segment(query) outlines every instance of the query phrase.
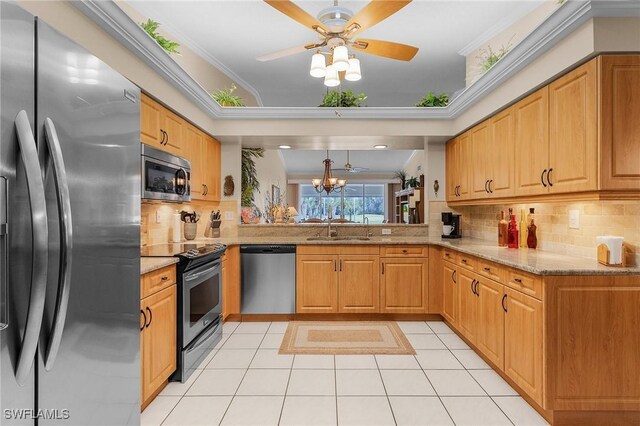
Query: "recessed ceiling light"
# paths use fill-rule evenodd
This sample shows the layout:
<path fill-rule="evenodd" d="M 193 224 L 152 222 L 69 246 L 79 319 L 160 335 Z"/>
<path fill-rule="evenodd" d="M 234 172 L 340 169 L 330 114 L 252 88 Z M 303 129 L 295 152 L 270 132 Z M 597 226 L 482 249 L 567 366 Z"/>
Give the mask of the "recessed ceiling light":
<path fill-rule="evenodd" d="M 388 146 L 383 144 L 378 144 L 380 145 L 374 145 L 374 148 L 377 149 L 384 149 L 388 148 Z"/>
<path fill-rule="evenodd" d="M 293 147 L 289 145 L 279 145 L 279 148 L 282 149 L 290 149 Z"/>

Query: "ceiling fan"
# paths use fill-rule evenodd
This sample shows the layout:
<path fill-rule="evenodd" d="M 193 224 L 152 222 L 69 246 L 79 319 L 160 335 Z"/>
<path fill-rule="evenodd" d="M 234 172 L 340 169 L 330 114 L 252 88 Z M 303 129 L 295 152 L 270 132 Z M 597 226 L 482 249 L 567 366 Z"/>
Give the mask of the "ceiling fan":
<path fill-rule="evenodd" d="M 344 168 L 340 169 L 333 169 L 336 171 L 345 171 L 349 173 L 357 173 L 369 171 L 369 168 L 363 167 L 355 167 L 350 163 L 349 154 L 349 150 L 347 150 L 347 160 L 344 166 Z"/>
<path fill-rule="evenodd" d="M 337 0 L 335 0 L 333 6 L 321 11 L 316 19 L 290 0 L 263 0 L 269 5 L 318 34 L 320 41 L 278 51 L 273 53 L 258 57 L 257 61 L 268 61 L 311 50 L 320 49 L 326 47 L 332 49 L 339 46 L 349 46 L 362 52 L 387 58 L 405 61 L 409 61 L 415 56 L 419 49 L 409 45 L 386 41 L 367 39 L 352 39 L 359 33 L 377 24 L 397 12 L 412 1 L 410 0 L 373 0 L 355 14 L 349 9 L 339 6 Z"/>

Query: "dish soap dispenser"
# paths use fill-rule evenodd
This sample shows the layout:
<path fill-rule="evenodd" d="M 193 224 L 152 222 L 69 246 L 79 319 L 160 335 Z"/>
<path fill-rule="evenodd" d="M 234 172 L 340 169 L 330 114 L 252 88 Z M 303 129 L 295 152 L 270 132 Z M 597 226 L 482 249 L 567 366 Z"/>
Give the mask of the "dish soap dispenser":
<path fill-rule="evenodd" d="M 499 247 L 507 247 L 507 243 L 508 225 L 507 221 L 505 219 L 505 212 L 503 209 L 501 212 L 501 218 L 498 224 L 498 243 Z"/>
<path fill-rule="evenodd" d="M 508 248 L 513 248 L 517 249 L 519 244 L 518 232 L 516 220 L 515 216 L 512 212 L 512 209 L 509 209 L 510 220 L 508 230 L 508 240 L 507 242 Z"/>

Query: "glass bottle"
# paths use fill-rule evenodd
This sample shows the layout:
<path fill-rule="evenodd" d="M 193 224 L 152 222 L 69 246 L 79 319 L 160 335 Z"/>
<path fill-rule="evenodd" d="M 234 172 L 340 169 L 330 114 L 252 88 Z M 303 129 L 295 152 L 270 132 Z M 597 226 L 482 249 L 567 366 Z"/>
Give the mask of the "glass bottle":
<path fill-rule="evenodd" d="M 513 248 L 517 249 L 519 244 L 518 234 L 518 230 L 515 216 L 512 212 L 512 209 L 510 209 L 510 219 L 508 231 L 508 239 L 507 244 L 509 248 Z"/>
<path fill-rule="evenodd" d="M 498 224 L 498 245 L 501 247 L 506 247 L 507 245 L 508 224 L 505 218 L 505 212 L 503 209 L 501 212 L 501 218 Z"/>
<path fill-rule="evenodd" d="M 526 248 L 527 246 L 527 235 L 528 223 L 526 220 L 525 214 L 525 210 L 521 208 L 520 213 L 520 219 L 519 230 L 520 234 L 519 239 L 519 244 L 520 248 Z"/>
<path fill-rule="evenodd" d="M 529 220 L 529 225 L 527 229 L 528 230 L 527 243 L 527 247 L 532 249 L 536 249 L 538 244 L 537 235 L 537 227 L 534 221 L 534 209 L 530 207 Z"/>

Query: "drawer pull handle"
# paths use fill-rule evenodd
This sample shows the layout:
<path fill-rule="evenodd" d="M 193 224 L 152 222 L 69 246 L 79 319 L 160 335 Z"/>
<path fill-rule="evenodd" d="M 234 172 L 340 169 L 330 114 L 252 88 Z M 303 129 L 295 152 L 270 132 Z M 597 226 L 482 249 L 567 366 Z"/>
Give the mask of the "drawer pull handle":
<path fill-rule="evenodd" d="M 462 259 L 461 261 L 466 264 L 467 263 L 467 259 Z"/>
<path fill-rule="evenodd" d="M 518 278 L 514 278 L 514 280 L 513 281 L 517 283 L 522 284 L 522 279 Z"/>
<path fill-rule="evenodd" d="M 471 290 L 474 295 L 476 294 L 475 291 L 475 286 L 474 288 L 476 281 L 474 278 L 471 283 Z"/>
<path fill-rule="evenodd" d="M 490 272 L 491 269 L 489 267 L 485 267 L 483 268 L 486 272 Z"/>
<path fill-rule="evenodd" d="M 452 272 L 452 280 L 454 284 L 457 284 L 456 277 L 457 272 L 458 271 L 454 270 Z"/>
<path fill-rule="evenodd" d="M 383 262 L 381 265 L 381 274 L 384 275 L 385 268 L 385 264 Z"/>
<path fill-rule="evenodd" d="M 508 294 L 504 294 L 502 300 L 501 305 L 502 303 L 502 307 L 505 313 L 507 313 L 506 303 L 507 295 Z"/>
<path fill-rule="evenodd" d="M 162 278 L 161 276 L 161 281 L 168 281 L 169 279 L 169 277 L 167 276 L 163 276 Z"/>
<path fill-rule="evenodd" d="M 402 251 L 403 253 L 407 253 L 407 249 L 403 249 Z"/>

